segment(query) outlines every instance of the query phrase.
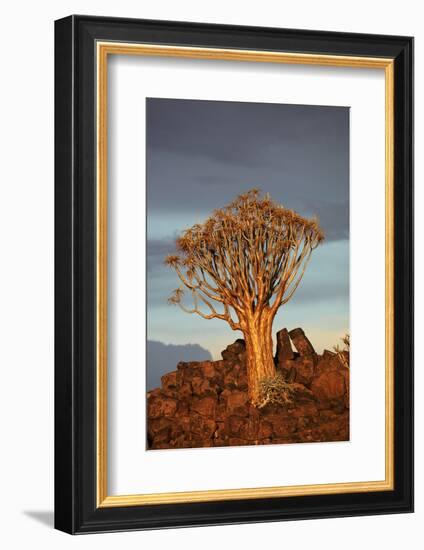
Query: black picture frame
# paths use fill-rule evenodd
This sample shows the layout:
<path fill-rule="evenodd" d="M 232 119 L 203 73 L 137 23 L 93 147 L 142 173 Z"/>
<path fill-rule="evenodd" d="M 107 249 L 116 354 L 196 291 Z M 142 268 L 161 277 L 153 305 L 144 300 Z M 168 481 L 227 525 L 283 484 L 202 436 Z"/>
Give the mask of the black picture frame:
<path fill-rule="evenodd" d="M 73 534 L 129 530 L 335 517 L 413 512 L 413 39 L 409 37 L 202 24 L 74 15 L 55 21 L 55 528 Z M 343 56 L 380 57 L 394 59 L 394 320 L 394 490 L 369 492 L 139 506 L 97 507 L 96 453 L 96 161 L 95 44 L 98 40 L 291 52 Z"/>

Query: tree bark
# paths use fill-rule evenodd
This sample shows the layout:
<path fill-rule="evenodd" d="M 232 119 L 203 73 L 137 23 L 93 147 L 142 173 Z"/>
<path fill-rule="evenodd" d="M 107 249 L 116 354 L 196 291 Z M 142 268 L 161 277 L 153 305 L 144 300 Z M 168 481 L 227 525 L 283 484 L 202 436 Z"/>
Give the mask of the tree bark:
<path fill-rule="evenodd" d="M 272 332 L 272 319 L 269 314 L 265 313 L 257 317 L 253 317 L 246 322 L 246 329 L 243 331 L 246 344 L 247 376 L 248 378 L 248 393 L 251 403 L 256 406 L 260 395 L 260 383 L 264 378 L 274 376 L 276 372 L 273 355 Z"/>

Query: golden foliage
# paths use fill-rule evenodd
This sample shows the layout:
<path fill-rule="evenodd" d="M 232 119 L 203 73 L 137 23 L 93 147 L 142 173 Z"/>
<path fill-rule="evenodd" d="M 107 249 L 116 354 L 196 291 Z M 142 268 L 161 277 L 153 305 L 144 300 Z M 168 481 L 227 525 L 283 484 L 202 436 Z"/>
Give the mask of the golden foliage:
<path fill-rule="evenodd" d="M 259 190 L 253 189 L 238 197 L 225 207 L 217 210 L 203 223 L 195 225 L 183 232 L 176 242 L 177 254 L 168 256 L 164 262 L 175 270 L 181 282 L 191 293 L 194 305 L 190 310 L 181 304 L 181 294 L 176 294 L 170 299 L 170 303 L 178 303 L 186 312 L 198 314 L 207 319 L 219 318 L 227 321 L 234 330 L 242 330 L 247 318 L 267 308 L 273 316 L 281 305 L 287 302 L 295 291 L 302 277 L 311 253 L 325 237 L 316 218 L 308 219 L 274 202 L 268 194 L 261 198 Z M 221 304 L 221 312 L 215 308 L 215 302 Z M 206 306 L 208 313 L 202 311 L 199 306 Z"/>

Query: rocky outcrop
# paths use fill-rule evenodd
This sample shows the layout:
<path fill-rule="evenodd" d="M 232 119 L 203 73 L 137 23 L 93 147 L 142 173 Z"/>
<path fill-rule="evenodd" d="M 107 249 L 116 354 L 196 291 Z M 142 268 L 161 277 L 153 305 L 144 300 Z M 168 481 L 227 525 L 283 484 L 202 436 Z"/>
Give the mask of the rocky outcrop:
<path fill-rule="evenodd" d="M 285 328 L 276 333 L 277 343 L 277 347 L 275 360 L 277 368 L 281 370 L 287 370 L 287 362 L 295 359 L 295 354 L 293 351 L 289 334 L 287 329 Z"/>
<path fill-rule="evenodd" d="M 164 375 L 161 380 L 161 387 L 148 392 L 147 405 L 148 449 L 182 448 L 281 443 L 296 443 L 326 441 L 341 441 L 349 439 L 349 370 L 340 360 L 337 354 L 327 351 L 321 355 L 317 354 L 301 328 L 289 332 L 284 329 L 277 334 L 276 368 L 287 381 L 295 383 L 297 390 L 293 402 L 286 405 L 269 404 L 259 410 L 249 403 L 247 392 L 247 378 L 244 340 L 237 340 L 222 352 L 222 361 L 178 362 L 177 370 Z M 293 351 L 292 344 L 297 351 Z"/>

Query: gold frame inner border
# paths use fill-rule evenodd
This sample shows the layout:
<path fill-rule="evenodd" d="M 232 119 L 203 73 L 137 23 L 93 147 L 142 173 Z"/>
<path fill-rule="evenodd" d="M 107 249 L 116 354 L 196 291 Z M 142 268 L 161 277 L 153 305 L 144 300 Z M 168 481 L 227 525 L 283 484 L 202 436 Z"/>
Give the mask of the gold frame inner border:
<path fill-rule="evenodd" d="M 96 92 L 97 106 L 97 258 L 97 335 L 96 339 L 97 361 L 97 442 L 97 507 L 112 507 L 264 498 L 383 491 L 394 490 L 394 419 L 393 410 L 394 388 L 393 346 L 394 336 L 394 158 L 393 140 L 394 100 L 394 59 L 380 58 L 225 49 L 97 41 L 96 45 L 97 73 L 97 88 Z M 384 69 L 385 77 L 385 294 L 385 480 L 324 484 L 207 490 L 199 491 L 108 496 L 107 487 L 107 64 L 109 55 L 128 55 L 222 60 L 360 68 Z"/>

